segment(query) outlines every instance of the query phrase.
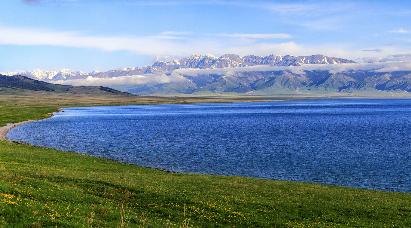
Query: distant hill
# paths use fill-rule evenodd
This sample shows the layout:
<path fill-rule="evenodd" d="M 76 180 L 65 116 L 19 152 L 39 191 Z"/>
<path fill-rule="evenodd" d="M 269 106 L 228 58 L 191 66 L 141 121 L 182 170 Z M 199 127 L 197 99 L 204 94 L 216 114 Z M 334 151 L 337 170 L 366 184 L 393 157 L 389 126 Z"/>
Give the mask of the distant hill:
<path fill-rule="evenodd" d="M 64 85 L 54 84 L 33 79 L 23 76 L 18 75 L 14 76 L 6 76 L 0 74 L 0 91 L 7 92 L 11 92 L 15 90 L 24 90 L 29 91 L 48 92 L 65 93 L 80 94 L 106 95 L 130 95 L 130 94 L 106 87 L 100 86 L 78 86 Z"/>
<path fill-rule="evenodd" d="M 233 93 L 263 95 L 289 94 L 302 93 L 317 93 L 321 94 L 338 93 L 377 93 L 381 92 L 390 93 L 411 93 L 411 71 L 385 71 L 365 69 L 345 69 L 342 65 L 342 69 L 312 68 L 291 67 L 283 68 L 244 68 L 220 69 L 206 70 L 200 69 L 180 70 L 176 71 L 168 77 L 169 81 L 165 83 L 161 80 L 156 83 L 136 85 L 127 89 L 131 93 L 143 95 L 144 94 L 194 94 L 198 93 L 207 94 Z"/>

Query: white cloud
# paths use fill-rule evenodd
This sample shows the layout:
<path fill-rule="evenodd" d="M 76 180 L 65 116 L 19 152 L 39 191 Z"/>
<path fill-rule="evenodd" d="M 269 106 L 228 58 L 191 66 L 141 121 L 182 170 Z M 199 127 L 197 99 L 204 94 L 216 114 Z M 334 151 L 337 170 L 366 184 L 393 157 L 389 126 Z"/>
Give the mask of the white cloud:
<path fill-rule="evenodd" d="M 91 48 L 109 51 L 127 51 L 143 55 L 156 56 L 169 55 L 178 56 L 189 55 L 193 53 L 207 53 L 220 54 L 227 53 L 227 51 L 239 49 L 248 49 L 250 53 L 260 54 L 255 52 L 253 46 L 257 44 L 251 39 L 261 39 L 266 40 L 271 39 L 290 38 L 290 34 L 249 34 L 245 33 L 223 34 L 227 39 L 222 39 L 221 34 L 207 35 L 201 35 L 192 36 L 192 34 L 187 32 L 180 32 L 168 31 L 156 35 L 150 36 L 129 37 L 125 36 L 103 36 L 89 35 L 77 32 L 68 32 L 54 31 L 38 29 L 0 26 L 0 44 L 6 45 L 49 46 L 84 48 Z M 281 43 L 271 43 L 272 47 L 285 45 Z"/>
<path fill-rule="evenodd" d="M 397 28 L 390 31 L 391 33 L 404 34 L 410 34 L 411 32 L 411 31 L 405 28 L 399 27 L 401 28 Z"/>
<path fill-rule="evenodd" d="M 188 36 L 193 35 L 189 32 L 185 32 L 169 31 L 165 31 L 160 33 L 159 34 L 154 36 L 150 36 L 150 37 L 160 39 L 180 40 L 186 39 Z"/>
<path fill-rule="evenodd" d="M 225 34 L 220 34 L 220 36 L 227 37 L 235 38 L 252 39 L 289 39 L 293 37 L 290 34 L 280 33 L 262 34 L 264 33 L 227 33 Z"/>
<path fill-rule="evenodd" d="M 367 52 L 380 52 L 383 50 L 376 48 L 372 48 L 370 49 L 363 49 L 360 51 Z"/>
<path fill-rule="evenodd" d="M 11 45 L 28 45 L 37 46 L 41 45 L 50 46 L 73 47 L 78 48 L 92 48 L 110 51 L 130 51 L 141 54 L 152 55 L 167 53 L 175 50 L 180 47 L 176 42 L 172 42 L 164 39 L 153 37 L 126 37 L 104 36 L 96 36 L 86 35 L 74 32 L 60 32 L 35 29 L 17 28 L 0 26 L 0 44 Z"/>
<path fill-rule="evenodd" d="M 267 5 L 266 7 L 271 11 L 276 13 L 285 14 L 306 14 L 321 9 L 321 7 L 316 6 L 318 5 L 308 4 L 300 4 L 293 3 L 289 4 L 277 4 Z"/>
<path fill-rule="evenodd" d="M 83 85 L 86 86 L 113 86 L 130 85 L 153 84 L 166 83 L 170 83 L 173 79 L 164 75 L 134 75 L 132 76 L 124 76 L 109 78 L 97 78 L 90 76 L 85 79 L 64 80 L 60 81 L 56 81 L 55 83 L 72 85 L 79 86 Z"/>
<path fill-rule="evenodd" d="M 405 53 L 411 53 L 411 51 L 403 48 L 387 47 L 372 47 L 382 50 L 378 52 L 366 52 L 354 49 L 349 45 L 336 44 L 306 45 L 300 44 L 291 40 L 279 42 L 277 39 L 290 39 L 292 35 L 280 33 L 262 34 L 258 33 L 254 34 L 244 33 L 214 34 L 192 34 L 188 32 L 179 32 L 169 31 L 150 36 L 104 36 L 92 35 L 76 32 L 68 32 L 54 31 L 39 29 L 0 26 L 0 45 L 52 46 L 61 47 L 86 48 L 90 48 L 108 51 L 127 51 L 141 55 L 152 56 L 186 56 L 195 53 L 207 53 L 218 55 L 229 53 L 244 55 L 253 54 L 258 55 L 277 54 L 284 55 L 288 54 L 295 55 L 300 55 L 323 54 L 332 56 L 349 58 L 390 55 Z"/>

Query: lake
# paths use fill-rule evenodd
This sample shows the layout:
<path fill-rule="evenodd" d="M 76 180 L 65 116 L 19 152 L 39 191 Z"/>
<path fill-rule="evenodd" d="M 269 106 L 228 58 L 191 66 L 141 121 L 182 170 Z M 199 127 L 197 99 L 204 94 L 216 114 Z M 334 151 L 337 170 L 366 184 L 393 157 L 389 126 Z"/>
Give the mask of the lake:
<path fill-rule="evenodd" d="M 322 183 L 362 188 L 392 191 L 411 191 L 411 100 L 353 99 L 337 99 L 335 100 L 309 100 L 248 103 L 148 105 L 134 106 L 92 107 L 67 108 L 48 119 L 21 125 L 11 130 L 7 136 L 9 139 L 62 150 L 78 152 L 144 166 L 179 172 L 230 175 Z"/>

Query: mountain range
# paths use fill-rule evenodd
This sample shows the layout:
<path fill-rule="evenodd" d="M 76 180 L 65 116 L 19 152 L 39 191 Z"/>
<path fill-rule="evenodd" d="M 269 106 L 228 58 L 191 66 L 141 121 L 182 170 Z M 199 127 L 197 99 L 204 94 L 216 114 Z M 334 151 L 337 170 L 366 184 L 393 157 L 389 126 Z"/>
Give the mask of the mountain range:
<path fill-rule="evenodd" d="M 259 65 L 276 66 L 300 66 L 306 64 L 330 64 L 353 63 L 355 61 L 340 58 L 330 57 L 322 55 L 300 56 L 294 56 L 288 55 L 284 56 L 278 55 L 258 56 L 254 55 L 250 55 L 242 57 L 234 54 L 226 54 L 219 57 L 215 57 L 211 55 L 194 55 L 184 58 L 161 61 L 155 61 L 151 66 L 139 67 L 133 67 L 99 72 L 95 71 L 87 73 L 79 71 L 73 71 L 66 69 L 55 71 L 49 71 L 39 70 L 19 72 L 4 72 L 5 75 L 20 75 L 29 77 L 34 79 L 46 81 L 72 80 L 75 79 L 86 79 L 87 77 L 104 78 L 150 74 L 169 73 L 177 69 L 185 69 L 189 68 L 200 69 L 209 69 L 224 68 L 243 67 Z"/>
<path fill-rule="evenodd" d="M 276 55 L 260 56 L 250 55 L 241 57 L 233 54 L 227 54 L 219 57 L 208 55 L 195 55 L 183 58 L 158 61 L 149 66 L 143 67 L 135 67 L 99 72 L 86 73 L 78 71 L 63 70 L 59 71 L 37 71 L 13 73 L 6 73 L 10 75 L 21 75 L 48 82 L 72 85 L 95 85 L 111 87 L 120 90 L 142 95 L 163 94 L 183 94 L 228 93 L 272 95 L 283 93 L 325 93 L 334 92 L 338 93 L 387 92 L 411 92 L 411 70 L 407 62 L 394 63 L 390 62 L 376 63 L 357 63 L 351 60 L 320 55 L 302 56 L 280 56 Z"/>

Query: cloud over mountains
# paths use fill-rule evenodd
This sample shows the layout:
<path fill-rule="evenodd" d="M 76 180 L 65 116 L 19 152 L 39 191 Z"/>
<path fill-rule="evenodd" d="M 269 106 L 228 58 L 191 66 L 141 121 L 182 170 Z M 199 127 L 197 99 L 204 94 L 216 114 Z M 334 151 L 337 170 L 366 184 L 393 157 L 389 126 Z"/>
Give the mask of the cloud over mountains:
<path fill-rule="evenodd" d="M 209 93 L 246 93 L 272 95 L 279 93 L 287 93 L 319 91 L 323 93 L 332 92 L 346 93 L 353 92 L 391 92 L 396 93 L 411 92 L 411 63 L 409 55 L 393 56 L 368 62 L 358 63 L 344 59 L 329 57 L 321 55 L 307 56 L 258 56 L 250 55 L 242 57 L 230 54 L 219 57 L 215 57 L 207 55 L 196 55 L 184 58 L 165 61 L 159 61 L 150 66 L 142 67 L 135 67 L 99 72 L 92 72 L 88 73 L 67 70 L 57 71 L 38 71 L 14 73 L 6 73 L 10 75 L 18 74 L 53 83 L 71 85 L 106 86 L 138 94 L 178 94 Z"/>

